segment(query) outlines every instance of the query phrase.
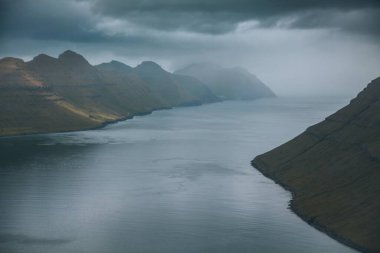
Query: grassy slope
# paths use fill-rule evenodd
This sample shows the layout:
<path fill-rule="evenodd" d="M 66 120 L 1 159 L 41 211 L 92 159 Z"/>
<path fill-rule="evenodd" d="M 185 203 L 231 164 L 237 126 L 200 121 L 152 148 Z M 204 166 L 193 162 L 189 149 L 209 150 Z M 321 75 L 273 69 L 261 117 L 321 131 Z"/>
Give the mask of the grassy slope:
<path fill-rule="evenodd" d="M 107 123 L 131 117 L 135 115 L 150 113 L 154 110 L 182 105 L 198 104 L 216 101 L 217 99 L 206 86 L 191 78 L 182 78 L 165 71 L 155 63 L 150 63 L 146 66 L 141 66 L 139 72 L 121 63 L 103 64 L 96 67 L 90 65 L 83 56 L 71 51 L 66 51 L 57 58 L 41 54 L 29 62 L 24 62 L 20 59 L 12 58 L 0 59 L 0 136 L 4 136 L 48 132 L 72 131 L 100 127 Z"/>
<path fill-rule="evenodd" d="M 64 101 L 58 97 L 41 89 L 12 89 L 0 88 L 0 106 L 1 110 L 0 117 L 0 136 L 37 133 L 43 132 L 62 131 L 69 131 L 79 129 L 93 128 L 99 125 L 101 122 L 95 120 L 85 116 L 85 113 L 69 105 Z"/>
<path fill-rule="evenodd" d="M 341 241 L 360 250 L 368 252 L 380 252 L 380 94 L 380 78 L 376 78 L 350 104 L 329 117 L 324 121 L 309 128 L 299 136 L 277 148 L 255 158 L 251 163 L 265 175 L 282 185 L 293 193 L 292 209 L 306 221 Z"/>

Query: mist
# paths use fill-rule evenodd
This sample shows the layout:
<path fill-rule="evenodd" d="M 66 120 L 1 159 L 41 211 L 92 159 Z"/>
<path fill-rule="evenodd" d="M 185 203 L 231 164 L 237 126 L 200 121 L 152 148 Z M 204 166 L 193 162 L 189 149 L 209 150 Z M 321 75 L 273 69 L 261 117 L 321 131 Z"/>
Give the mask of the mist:
<path fill-rule="evenodd" d="M 169 71 L 174 71 L 190 63 L 206 61 L 217 63 L 227 67 L 243 66 L 256 75 L 279 95 L 335 95 L 353 96 L 380 73 L 379 11 L 380 7 L 377 1 L 349 1 L 342 5 L 339 0 L 328 3 L 291 1 L 287 4 L 278 5 L 273 1 L 209 1 L 205 3 L 195 0 L 178 2 L 166 0 L 156 1 L 106 1 L 74 0 L 68 1 L 23 0 L 15 2 L 11 1 L 2 1 L 2 17 L 0 29 L 0 57 L 10 56 L 19 57 L 28 60 L 41 53 L 56 56 L 68 48 L 82 54 L 94 65 L 116 59 L 134 67 L 144 60 L 155 61 Z"/>

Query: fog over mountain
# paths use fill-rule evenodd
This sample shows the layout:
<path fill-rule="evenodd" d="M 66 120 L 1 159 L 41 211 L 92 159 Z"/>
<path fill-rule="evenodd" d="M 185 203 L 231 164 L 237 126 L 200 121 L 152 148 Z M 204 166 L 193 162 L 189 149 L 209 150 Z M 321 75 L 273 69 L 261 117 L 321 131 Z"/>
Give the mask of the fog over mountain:
<path fill-rule="evenodd" d="M 357 84 L 365 84 L 379 75 L 380 68 L 380 0 L 347 1 L 312 1 L 291 0 L 287 1 L 241 0 L 234 1 L 220 0 L 184 0 L 180 1 L 166 0 L 149 0 L 145 1 L 131 0 L 69 0 L 65 1 L 53 0 L 0 0 L 0 57 L 13 56 L 29 60 L 41 52 L 54 56 L 65 50 L 70 49 L 88 56 L 91 64 L 97 64 L 115 59 L 135 67 L 141 61 L 151 60 L 157 62 L 166 69 L 173 71 L 194 62 L 205 61 L 214 62 L 227 67 L 243 66 L 271 87 L 276 94 L 283 95 L 305 94 L 354 95 L 364 87 Z"/>
<path fill-rule="evenodd" d="M 224 68 L 216 64 L 204 63 L 195 63 L 176 71 L 175 74 L 191 76 L 198 79 L 208 86 L 214 94 L 221 98 L 237 100 L 254 99 L 264 97 L 274 97 L 275 95 L 271 90 L 254 75 L 243 68 Z"/>

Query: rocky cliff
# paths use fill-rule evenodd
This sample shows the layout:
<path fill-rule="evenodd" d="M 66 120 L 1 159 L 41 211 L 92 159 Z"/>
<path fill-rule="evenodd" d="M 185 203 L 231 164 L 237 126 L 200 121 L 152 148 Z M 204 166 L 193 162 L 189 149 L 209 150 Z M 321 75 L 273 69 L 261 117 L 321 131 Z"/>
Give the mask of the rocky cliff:
<path fill-rule="evenodd" d="M 292 140 L 262 155 L 258 156 L 252 161 L 252 165 L 265 175 L 277 182 L 293 193 L 291 208 L 301 217 L 312 225 L 344 243 L 365 252 L 380 252 L 380 77 L 370 83 L 350 104 L 327 118 L 322 122 L 309 128 L 303 133 Z"/>

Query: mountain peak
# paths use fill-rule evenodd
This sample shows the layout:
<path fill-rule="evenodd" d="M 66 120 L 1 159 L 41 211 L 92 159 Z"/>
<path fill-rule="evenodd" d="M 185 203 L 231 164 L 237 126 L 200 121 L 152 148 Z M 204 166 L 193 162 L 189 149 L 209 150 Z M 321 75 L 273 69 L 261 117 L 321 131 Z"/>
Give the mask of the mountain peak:
<path fill-rule="evenodd" d="M 23 67 L 25 63 L 24 62 L 22 59 L 11 57 L 6 57 L 1 59 L 0 60 L 0 75 L 6 73 L 12 72 L 19 69 Z M 1 86 L 1 82 L 0 84 Z"/>
<path fill-rule="evenodd" d="M 108 63 L 104 63 L 115 67 L 116 67 L 129 68 L 127 69 L 131 68 L 131 67 L 127 65 L 122 62 L 114 60 L 113 60 Z"/>
<path fill-rule="evenodd" d="M 21 59 L 12 57 L 5 57 L 1 59 L 0 58 L 0 63 L 8 64 L 12 64 L 17 65 L 22 64 L 25 62 Z"/>
<path fill-rule="evenodd" d="M 152 71 L 158 71 L 156 70 L 163 71 L 164 71 L 160 65 L 152 61 L 143 61 L 143 62 L 135 68 L 140 69 L 144 69 Z"/>
<path fill-rule="evenodd" d="M 57 60 L 57 59 L 46 54 L 40 54 L 36 56 L 35 56 L 32 61 L 32 62 L 43 63 L 47 63 L 56 62 Z"/>
<path fill-rule="evenodd" d="M 82 56 L 77 53 L 71 50 L 67 50 L 65 51 L 59 55 L 59 58 L 64 57 L 69 57 L 72 56 L 70 57 L 78 56 Z"/>
<path fill-rule="evenodd" d="M 102 63 L 98 65 L 95 66 L 96 68 L 100 70 L 111 71 L 117 71 L 130 72 L 133 68 L 121 62 L 114 60 L 111 61 L 107 63 Z"/>
<path fill-rule="evenodd" d="M 67 50 L 60 54 L 58 58 L 61 61 L 66 62 L 71 64 L 76 63 L 88 64 L 89 65 L 88 61 L 81 55 L 75 52 L 70 50 Z"/>

